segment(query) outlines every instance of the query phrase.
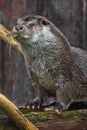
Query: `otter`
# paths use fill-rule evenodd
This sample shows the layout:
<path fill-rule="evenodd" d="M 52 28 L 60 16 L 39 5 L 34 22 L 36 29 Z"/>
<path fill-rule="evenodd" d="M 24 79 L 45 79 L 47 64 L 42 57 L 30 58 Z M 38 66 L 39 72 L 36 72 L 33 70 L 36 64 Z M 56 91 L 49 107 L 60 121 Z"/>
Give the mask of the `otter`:
<path fill-rule="evenodd" d="M 67 39 L 61 31 L 50 21 L 46 18 L 42 16 L 36 15 L 28 15 L 17 20 L 17 24 L 13 27 L 12 32 L 13 37 L 18 40 L 25 59 L 26 60 L 28 69 L 30 73 L 32 79 L 35 85 L 34 90 L 36 99 L 33 101 L 40 105 L 40 104 L 43 99 L 44 102 L 48 99 L 49 102 L 49 97 L 53 97 L 54 107 L 54 108 L 59 114 L 63 111 L 67 109 L 68 109 L 69 105 L 75 101 L 86 100 L 87 98 L 87 52 L 84 50 L 77 48 L 71 46 Z"/>

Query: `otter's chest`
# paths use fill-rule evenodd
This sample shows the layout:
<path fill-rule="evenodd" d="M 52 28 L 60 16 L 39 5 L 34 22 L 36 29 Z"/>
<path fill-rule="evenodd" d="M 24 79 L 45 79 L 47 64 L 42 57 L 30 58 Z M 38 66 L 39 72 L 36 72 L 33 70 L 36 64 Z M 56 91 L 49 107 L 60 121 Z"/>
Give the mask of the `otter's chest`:
<path fill-rule="evenodd" d="M 50 45 L 38 45 L 38 46 L 36 45 L 31 48 L 34 48 L 30 50 L 32 51 L 28 51 L 27 61 L 29 61 L 30 65 L 30 68 L 32 72 L 36 75 L 40 84 L 48 89 L 53 88 L 53 90 L 55 85 L 54 82 L 55 78 L 56 78 L 57 74 L 56 75 L 54 79 L 53 73 L 57 73 L 58 68 L 59 68 L 61 60 L 58 49 L 56 45 L 52 45 L 52 44 Z"/>
<path fill-rule="evenodd" d="M 54 85 L 53 81 L 50 69 L 49 70 L 50 66 L 48 65 L 47 67 L 47 63 L 46 60 L 48 60 L 44 58 L 46 57 L 42 57 L 42 56 L 38 58 L 37 58 L 32 62 L 31 67 L 30 67 L 32 72 L 34 72 L 37 77 L 39 82 L 41 85 L 42 86 L 46 88 L 47 89 L 54 89 L 54 86 L 53 83 Z"/>

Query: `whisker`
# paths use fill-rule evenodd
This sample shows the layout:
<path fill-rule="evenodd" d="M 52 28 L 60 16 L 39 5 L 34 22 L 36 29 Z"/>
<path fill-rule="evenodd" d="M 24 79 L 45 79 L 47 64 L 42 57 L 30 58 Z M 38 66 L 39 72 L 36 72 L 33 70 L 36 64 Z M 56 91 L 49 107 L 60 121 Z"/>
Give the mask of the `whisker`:
<path fill-rule="evenodd" d="M 14 15 L 11 17 L 18 19 L 19 17 Z"/>
<path fill-rule="evenodd" d="M 11 44 L 10 46 L 9 44 L 9 56 L 11 56 L 12 48 Z"/>

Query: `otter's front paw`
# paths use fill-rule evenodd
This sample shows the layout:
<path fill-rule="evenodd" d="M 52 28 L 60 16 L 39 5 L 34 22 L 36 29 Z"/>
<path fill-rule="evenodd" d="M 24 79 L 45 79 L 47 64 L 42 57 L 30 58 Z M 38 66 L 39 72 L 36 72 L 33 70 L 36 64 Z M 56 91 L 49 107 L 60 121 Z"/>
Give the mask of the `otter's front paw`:
<path fill-rule="evenodd" d="M 53 105 L 49 106 L 44 109 L 46 111 L 54 111 L 59 115 L 61 115 L 62 111 L 63 111 L 63 107 L 61 103 L 59 102 L 57 103 L 56 103 Z"/>
<path fill-rule="evenodd" d="M 41 104 L 41 102 L 39 98 L 35 98 L 33 101 L 33 103 L 31 105 L 31 109 L 39 109 Z"/>
<path fill-rule="evenodd" d="M 39 98 L 35 98 L 31 103 L 26 103 L 25 105 L 17 107 L 20 109 L 30 109 L 28 110 L 34 109 L 32 110 L 39 109 L 40 108 L 41 102 Z"/>
<path fill-rule="evenodd" d="M 57 102 L 55 106 L 55 111 L 58 115 L 62 115 L 61 114 L 63 111 L 63 105 L 59 102 Z"/>

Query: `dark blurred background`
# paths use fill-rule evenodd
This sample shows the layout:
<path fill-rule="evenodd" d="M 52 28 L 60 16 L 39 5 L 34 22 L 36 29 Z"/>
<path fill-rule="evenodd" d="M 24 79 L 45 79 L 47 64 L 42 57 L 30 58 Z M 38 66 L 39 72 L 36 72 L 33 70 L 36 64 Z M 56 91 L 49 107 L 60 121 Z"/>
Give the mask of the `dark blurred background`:
<path fill-rule="evenodd" d="M 10 31 L 15 24 L 15 21 L 17 17 L 21 17 L 28 14 L 37 14 L 42 15 L 46 17 L 54 23 L 65 35 L 69 41 L 72 46 L 81 47 L 79 48 L 87 49 L 87 1 L 85 0 L 0 0 L 0 23 L 7 27 Z M 17 105 L 22 105 L 26 102 L 31 99 L 32 101 L 33 96 L 31 84 L 29 77 L 27 76 L 27 72 L 25 66 L 24 60 L 22 56 L 13 48 L 12 48 L 8 45 L 2 41 L 0 39 L 0 92 L 2 93 L 15 103 Z"/>

